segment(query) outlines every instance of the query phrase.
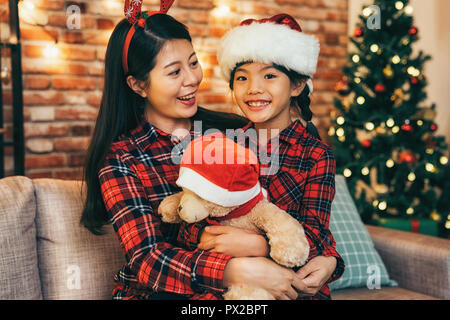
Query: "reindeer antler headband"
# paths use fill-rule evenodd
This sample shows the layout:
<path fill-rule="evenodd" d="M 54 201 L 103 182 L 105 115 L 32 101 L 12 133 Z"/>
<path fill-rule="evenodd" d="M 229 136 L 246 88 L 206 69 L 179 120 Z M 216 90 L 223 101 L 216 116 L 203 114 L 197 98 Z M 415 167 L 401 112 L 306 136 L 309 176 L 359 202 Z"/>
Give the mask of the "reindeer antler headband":
<path fill-rule="evenodd" d="M 142 12 L 142 4 L 143 0 L 125 0 L 124 11 L 125 16 L 131 25 L 130 29 L 125 40 L 123 50 L 122 62 L 125 75 L 128 74 L 128 52 L 131 41 L 134 34 L 137 28 L 145 28 L 146 19 L 151 16 L 155 14 L 166 14 L 171 6 L 175 0 L 161 0 L 160 9 L 159 11 L 146 11 Z"/>

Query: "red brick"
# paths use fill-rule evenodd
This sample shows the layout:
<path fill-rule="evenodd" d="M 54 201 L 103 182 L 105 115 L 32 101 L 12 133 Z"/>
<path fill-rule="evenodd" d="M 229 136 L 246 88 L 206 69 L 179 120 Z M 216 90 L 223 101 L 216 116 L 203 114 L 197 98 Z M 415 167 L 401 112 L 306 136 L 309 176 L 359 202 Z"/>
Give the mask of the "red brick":
<path fill-rule="evenodd" d="M 54 145 L 55 151 L 61 151 L 65 152 L 72 151 L 86 151 L 89 145 L 90 139 L 90 137 L 68 137 L 64 138 L 56 138 L 54 142 Z"/>
<path fill-rule="evenodd" d="M 24 105 L 61 105 L 65 103 L 64 95 L 60 92 L 44 91 L 40 92 L 24 91 L 23 93 L 23 97 Z"/>
<path fill-rule="evenodd" d="M 44 155 L 29 155 L 25 157 L 25 169 L 40 168 L 62 167 L 66 165 L 66 156 L 63 154 L 48 154 Z"/>
<path fill-rule="evenodd" d="M 44 77 L 27 77 L 25 80 L 25 88 L 30 89 L 48 89 L 50 86 L 50 81 L 48 78 Z"/>
<path fill-rule="evenodd" d="M 214 8 L 214 1 L 212 0 L 179 0 L 178 2 L 178 6 L 184 8 L 193 9 L 191 8 L 200 9 L 210 9 Z"/>
<path fill-rule="evenodd" d="M 55 111 L 55 119 L 58 120 L 92 120 L 92 121 L 96 120 L 98 111 L 96 108 L 90 107 L 60 107 L 62 108 L 57 108 Z"/>
<path fill-rule="evenodd" d="M 69 169 L 54 169 L 53 174 L 54 178 L 58 179 L 69 180 L 82 180 L 83 178 L 82 172 L 83 174 L 82 168 L 71 168 Z"/>
<path fill-rule="evenodd" d="M 62 123 L 58 124 L 54 123 L 24 123 L 24 134 L 25 138 L 40 137 L 64 136 L 68 135 L 69 131 L 69 127 L 68 124 Z"/>
<path fill-rule="evenodd" d="M 54 89 L 67 90 L 92 90 L 96 88 L 96 80 L 90 77 L 57 77 L 59 78 L 54 78 L 52 81 L 52 86 Z"/>

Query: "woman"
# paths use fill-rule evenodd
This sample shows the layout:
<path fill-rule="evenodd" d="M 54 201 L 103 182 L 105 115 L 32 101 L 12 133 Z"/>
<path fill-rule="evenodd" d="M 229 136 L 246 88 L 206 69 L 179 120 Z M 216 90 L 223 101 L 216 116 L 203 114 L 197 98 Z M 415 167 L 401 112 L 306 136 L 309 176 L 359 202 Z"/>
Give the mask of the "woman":
<path fill-rule="evenodd" d="M 286 269 L 263 257 L 234 257 L 225 254 L 195 249 L 202 225 L 165 225 L 155 213 L 160 202 L 167 196 L 181 190 L 175 184 L 178 174 L 178 167 L 171 159 L 172 150 L 182 136 L 174 138 L 171 133 L 188 130 L 192 137 L 194 120 L 201 120 L 203 130 L 213 127 L 221 129 L 242 127 L 245 123 L 237 116 L 220 114 L 198 108 L 196 96 L 202 77 L 202 71 L 192 47 L 190 36 L 185 26 L 166 14 L 169 5 L 163 3 L 160 12 L 148 14 L 134 8 L 127 11 L 129 20 L 123 20 L 117 25 L 110 38 L 105 59 L 105 87 L 94 132 L 88 152 L 85 170 L 87 197 L 81 221 L 93 233 L 101 233 L 101 226 L 112 223 L 126 257 L 126 265 L 115 275 L 114 299 L 219 299 L 224 288 L 235 282 L 246 282 L 267 288 L 278 299 L 295 299 L 304 286 L 292 270 Z M 237 231 L 242 233 L 242 242 L 252 244 L 244 255 L 252 256 L 253 247 L 267 247 L 264 237 L 253 233 Z"/>

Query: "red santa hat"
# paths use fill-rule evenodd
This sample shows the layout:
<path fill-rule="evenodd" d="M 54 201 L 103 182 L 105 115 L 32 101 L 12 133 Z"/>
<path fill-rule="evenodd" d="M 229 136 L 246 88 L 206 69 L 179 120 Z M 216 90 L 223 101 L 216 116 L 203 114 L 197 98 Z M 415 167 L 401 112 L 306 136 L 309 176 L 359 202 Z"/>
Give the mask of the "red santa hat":
<path fill-rule="evenodd" d="M 259 181 L 259 163 L 257 157 L 254 152 L 236 143 L 232 140 L 227 138 L 221 133 L 217 132 L 194 139 L 187 147 L 181 159 L 179 177 L 175 183 L 179 186 L 185 188 L 195 193 L 201 198 L 225 207 L 238 206 L 242 205 L 261 195 L 262 191 Z"/>
<path fill-rule="evenodd" d="M 272 17 L 259 20 L 249 19 L 242 21 L 239 26 L 232 29 L 222 38 L 217 54 L 222 73 L 226 80 L 230 80 L 231 73 L 237 64 L 249 61 L 266 63 L 267 64 L 277 64 L 306 76 L 312 77 L 316 71 L 317 64 L 320 48 L 319 40 L 314 36 L 303 33 L 301 28 L 294 18 L 287 14 L 279 14 Z M 313 91 L 312 81 L 309 79 L 307 83 L 312 94 Z"/>

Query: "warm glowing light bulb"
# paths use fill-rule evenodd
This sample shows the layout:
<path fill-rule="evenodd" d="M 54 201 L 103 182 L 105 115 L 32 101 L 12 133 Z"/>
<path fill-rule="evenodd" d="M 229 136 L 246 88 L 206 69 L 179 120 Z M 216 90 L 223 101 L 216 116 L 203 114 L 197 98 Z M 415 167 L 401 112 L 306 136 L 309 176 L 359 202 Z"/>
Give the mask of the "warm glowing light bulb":
<path fill-rule="evenodd" d="M 343 175 L 348 178 L 349 177 L 352 175 L 352 171 L 350 169 L 346 168 L 343 172 Z"/>
<path fill-rule="evenodd" d="M 370 131 L 374 130 L 375 126 L 372 122 L 369 122 L 365 124 L 365 128 L 369 131 Z"/>
<path fill-rule="evenodd" d="M 55 58 L 58 56 L 59 52 L 59 50 L 55 44 L 51 45 L 49 45 L 44 48 L 43 51 L 43 55 L 47 58 Z"/>
<path fill-rule="evenodd" d="M 448 158 L 446 156 L 442 156 L 440 159 L 440 163 L 443 165 L 449 164 L 448 163 Z"/>
<path fill-rule="evenodd" d="M 368 167 L 364 167 L 361 171 L 361 173 L 365 176 L 369 174 L 370 172 L 369 168 Z"/>
<path fill-rule="evenodd" d="M 436 169 L 434 165 L 430 163 L 427 163 L 425 166 L 425 168 L 427 171 L 432 173 L 436 171 Z"/>
<path fill-rule="evenodd" d="M 345 118 L 341 116 L 339 116 L 336 120 L 339 125 L 343 125 L 345 122 Z"/>
<path fill-rule="evenodd" d="M 404 5 L 405 4 L 401 1 L 397 1 L 395 4 L 396 9 L 399 10 L 403 9 Z"/>
<path fill-rule="evenodd" d="M 396 55 L 392 58 L 392 62 L 395 64 L 397 64 L 401 62 L 401 58 L 397 55 Z"/>
<path fill-rule="evenodd" d="M 359 55 L 356 55 L 356 54 L 352 56 L 352 60 L 354 63 L 358 63 L 360 60 L 360 59 Z"/>
<path fill-rule="evenodd" d="M 376 44 L 372 44 L 370 48 L 370 52 L 371 50 L 374 54 L 375 53 L 379 50 L 379 46 Z"/>
<path fill-rule="evenodd" d="M 231 11 L 229 6 L 223 4 L 214 9 L 212 12 L 213 15 L 219 18 L 221 18 L 225 17 L 229 15 Z"/>
<path fill-rule="evenodd" d="M 392 127 L 396 124 L 395 123 L 394 119 L 390 118 L 386 121 L 386 125 L 391 128 Z"/>
<path fill-rule="evenodd" d="M 365 102 L 365 98 L 361 96 L 357 98 L 357 103 L 361 105 L 363 105 Z"/>
<path fill-rule="evenodd" d="M 409 207 L 406 211 L 406 214 L 410 215 L 414 214 L 414 209 L 410 207 L 410 209 Z"/>
<path fill-rule="evenodd" d="M 412 182 L 415 181 L 416 177 L 416 176 L 412 171 L 408 176 L 408 180 Z"/>
<path fill-rule="evenodd" d="M 336 135 L 339 137 L 344 136 L 345 132 L 343 128 L 338 128 L 336 131 Z"/>
<path fill-rule="evenodd" d="M 390 159 L 386 161 L 386 165 L 389 169 L 390 168 L 394 167 L 395 163 L 392 159 Z"/>
<path fill-rule="evenodd" d="M 362 12 L 365 17 L 369 17 L 372 13 L 372 9 L 371 9 L 368 7 L 364 9 L 363 12 Z"/>
<path fill-rule="evenodd" d="M 382 201 L 378 204 L 378 208 L 383 211 L 384 209 L 385 211 L 387 207 L 387 203 L 384 201 Z"/>
<path fill-rule="evenodd" d="M 409 15 L 412 15 L 414 11 L 414 9 L 411 5 L 407 5 L 405 8 L 405 13 Z"/>

